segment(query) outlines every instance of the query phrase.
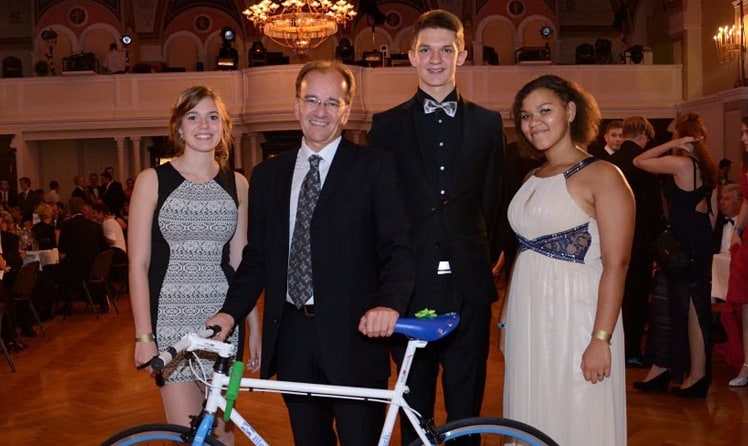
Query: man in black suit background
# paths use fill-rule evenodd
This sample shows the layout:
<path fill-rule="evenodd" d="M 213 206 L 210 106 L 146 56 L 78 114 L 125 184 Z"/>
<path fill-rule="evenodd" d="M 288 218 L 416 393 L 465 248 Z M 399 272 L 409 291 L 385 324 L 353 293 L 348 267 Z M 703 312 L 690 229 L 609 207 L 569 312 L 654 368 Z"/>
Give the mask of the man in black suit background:
<path fill-rule="evenodd" d="M 625 118 L 623 125 L 623 135 L 625 139 L 620 148 L 606 160 L 616 165 L 622 171 L 634 194 L 636 202 L 636 222 L 630 262 L 626 280 L 622 305 L 622 315 L 625 334 L 626 367 L 645 367 L 641 351 L 643 330 L 647 315 L 647 305 L 649 293 L 652 286 L 652 274 L 654 251 L 654 242 L 662 226 L 662 205 L 660 189 L 656 176 L 633 166 L 633 160 L 655 136 L 654 128 L 646 118 L 639 116 Z"/>
<path fill-rule="evenodd" d="M 391 335 L 398 316 L 406 311 L 414 279 L 405 213 L 394 162 L 390 154 L 351 143 L 340 137 L 348 119 L 355 86 L 352 72 L 339 62 L 317 61 L 304 65 L 297 78 L 294 111 L 303 131 L 301 149 L 285 152 L 256 166 L 251 174 L 249 240 L 221 311 L 205 324 L 222 326 L 221 338 L 253 308 L 261 291 L 265 289 L 261 377 L 268 378 L 276 373 L 281 380 L 386 388 L 390 369 L 387 341 L 370 338 Z M 342 445 L 375 445 L 384 420 L 384 406 L 378 403 L 318 398 L 301 395 L 284 395 L 296 445 L 336 445 L 334 423 Z"/>
<path fill-rule="evenodd" d="M 415 357 L 409 380 L 408 402 L 426 418 L 433 417 L 438 372 L 441 365 L 446 411 L 450 421 L 480 414 L 485 384 L 492 302 L 498 299 L 491 271 L 492 265 L 499 257 L 502 231 L 507 218 L 500 216 L 503 198 L 501 189 L 504 141 L 500 114 L 483 108 L 458 95 L 455 80 L 456 67 L 463 64 L 466 58 L 463 27 L 457 16 L 442 10 L 432 10 L 420 16 L 414 25 L 409 58 L 419 77 L 419 87 L 414 97 L 391 109 L 374 115 L 368 142 L 373 146 L 391 152 L 395 157 L 404 186 L 413 242 L 416 273 L 416 288 L 408 315 L 428 307 L 439 313 L 458 311 L 461 316 L 460 326 L 449 337 L 429 345 Z M 402 422 L 403 444 L 410 444 L 416 434 Z M 393 350 L 394 359 L 399 362 L 404 345 L 399 342 Z"/>
<path fill-rule="evenodd" d="M 19 191 L 17 199 L 18 206 L 22 215 L 23 221 L 31 221 L 33 217 L 33 213 L 35 209 L 42 201 L 43 197 L 39 196 L 35 191 L 31 189 L 31 181 L 29 177 L 22 177 L 18 179 L 19 185 Z"/>
<path fill-rule="evenodd" d="M 73 196 L 68 203 L 68 209 L 71 217 L 59 224 L 60 232 L 58 246 L 60 262 L 53 270 L 52 274 L 54 282 L 58 285 L 58 295 L 67 301 L 70 291 L 82 284 L 83 279 L 88 277 L 95 258 L 99 253 L 109 247 L 103 233 L 101 225 L 85 217 L 83 213 L 85 204 L 83 200 Z M 108 311 L 108 303 L 100 300 L 101 312 Z M 48 266 L 45 266 L 45 271 L 49 270 Z"/>
<path fill-rule="evenodd" d="M 102 192 L 102 201 L 106 204 L 110 211 L 115 217 L 119 217 L 122 208 L 125 202 L 125 197 L 123 188 L 120 182 L 113 180 L 111 173 L 106 171 L 101 174 L 102 184 L 101 188 Z"/>

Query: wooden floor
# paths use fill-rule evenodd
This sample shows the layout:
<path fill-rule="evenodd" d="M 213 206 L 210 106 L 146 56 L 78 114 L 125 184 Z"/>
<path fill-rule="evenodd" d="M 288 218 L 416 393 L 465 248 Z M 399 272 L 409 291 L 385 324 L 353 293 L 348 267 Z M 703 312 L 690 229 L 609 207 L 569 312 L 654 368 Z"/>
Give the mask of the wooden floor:
<path fill-rule="evenodd" d="M 32 445 L 96 445 L 112 434 L 132 425 L 162 421 L 163 416 L 159 393 L 145 374 L 134 369 L 132 357 L 133 331 L 128 301 L 124 298 L 119 300 L 122 315 L 107 314 L 97 321 L 92 313 L 78 311 L 64 320 L 58 318 L 45 324 L 50 338 L 27 338 L 29 349 L 13 355 L 19 372 L 12 373 L 0 357 L 0 444 L 17 446 Z M 627 370 L 628 429 L 630 446 L 721 445 L 748 445 L 748 388 L 730 389 L 725 383 L 735 375 L 720 358 L 715 358 L 713 384 L 706 400 L 683 400 L 671 395 L 645 395 L 632 390 L 630 382 L 643 378 L 644 370 Z M 237 407 L 272 445 L 292 445 L 285 409 L 278 394 L 241 393 Z M 494 328 L 487 386 L 483 413 L 488 416 L 500 416 L 503 368 L 496 346 L 497 332 Z M 242 437 L 236 445 L 249 445 L 248 441 Z"/>

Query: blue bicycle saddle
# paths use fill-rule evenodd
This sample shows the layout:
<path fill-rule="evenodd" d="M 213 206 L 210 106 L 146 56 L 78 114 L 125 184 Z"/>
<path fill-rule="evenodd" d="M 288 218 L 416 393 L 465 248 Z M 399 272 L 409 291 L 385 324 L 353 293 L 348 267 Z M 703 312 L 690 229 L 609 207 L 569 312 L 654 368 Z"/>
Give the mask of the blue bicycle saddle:
<path fill-rule="evenodd" d="M 429 318 L 399 318 L 394 329 L 395 333 L 399 333 L 414 339 L 428 341 L 435 341 L 449 334 L 458 326 L 460 318 L 459 314 L 452 312 Z"/>

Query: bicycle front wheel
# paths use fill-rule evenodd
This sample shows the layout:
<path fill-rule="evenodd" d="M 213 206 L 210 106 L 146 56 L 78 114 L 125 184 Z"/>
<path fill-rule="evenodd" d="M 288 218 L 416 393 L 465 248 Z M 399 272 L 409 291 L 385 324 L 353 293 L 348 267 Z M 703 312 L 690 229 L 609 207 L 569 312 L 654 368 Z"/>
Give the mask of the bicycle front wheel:
<path fill-rule="evenodd" d="M 122 446 L 139 445 L 156 446 L 179 445 L 191 445 L 193 438 L 188 427 L 169 424 L 148 424 L 134 427 L 123 431 L 102 442 L 102 446 Z M 205 441 L 205 444 L 211 446 L 223 446 L 225 445 L 210 435 Z"/>
<path fill-rule="evenodd" d="M 526 424 L 510 419 L 491 417 L 475 417 L 450 422 L 436 428 L 436 436 L 430 445 L 448 445 L 457 443 L 457 439 L 467 440 L 467 437 L 480 437 L 478 444 L 484 446 L 503 446 L 507 445 L 526 446 L 558 446 L 558 444 L 549 437 L 537 429 Z M 409 446 L 422 446 L 420 440 L 416 440 Z"/>

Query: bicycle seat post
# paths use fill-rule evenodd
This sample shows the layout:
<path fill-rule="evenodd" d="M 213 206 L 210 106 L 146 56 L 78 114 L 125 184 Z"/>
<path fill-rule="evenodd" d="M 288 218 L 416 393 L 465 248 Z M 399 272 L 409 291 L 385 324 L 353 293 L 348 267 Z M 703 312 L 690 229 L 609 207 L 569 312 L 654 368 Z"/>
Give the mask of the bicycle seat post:
<path fill-rule="evenodd" d="M 387 412 L 380 439 L 378 444 L 385 444 L 382 437 L 391 434 L 400 408 L 404 408 L 403 412 L 414 427 L 418 430 L 418 422 L 417 413 L 408 405 L 403 396 L 408 392 L 407 381 L 413 359 L 416 349 L 425 347 L 429 342 L 410 338 L 408 341 L 406 349 L 398 372 L 398 376 L 392 392 L 392 397 Z M 406 421 L 402 420 L 401 423 Z"/>

